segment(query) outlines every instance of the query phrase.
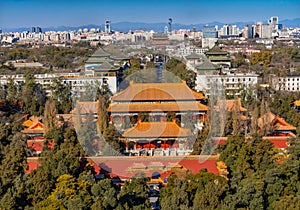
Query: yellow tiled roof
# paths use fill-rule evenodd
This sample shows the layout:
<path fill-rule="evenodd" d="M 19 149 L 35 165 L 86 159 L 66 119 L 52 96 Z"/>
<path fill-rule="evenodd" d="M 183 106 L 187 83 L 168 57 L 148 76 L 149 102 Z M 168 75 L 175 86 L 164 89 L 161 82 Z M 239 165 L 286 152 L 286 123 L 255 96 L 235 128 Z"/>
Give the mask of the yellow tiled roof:
<path fill-rule="evenodd" d="M 190 129 L 185 128 L 181 128 L 181 127 L 177 125 L 175 121 L 169 122 L 141 122 L 139 121 L 135 126 L 124 131 L 123 136 L 126 138 L 160 138 L 169 137 L 174 138 L 183 137 L 187 137 L 192 135 Z"/>
<path fill-rule="evenodd" d="M 265 126 L 266 122 L 267 123 L 274 127 L 276 131 L 277 130 L 296 130 L 296 127 L 288 123 L 282 118 L 278 116 L 277 116 L 271 112 L 269 112 L 267 113 L 258 119 L 258 125 L 260 128 L 264 126 Z"/>
<path fill-rule="evenodd" d="M 99 104 L 99 100 L 95 101 L 77 101 L 76 106 L 70 113 L 73 114 L 77 114 L 78 111 L 81 114 L 87 114 L 91 112 L 93 113 L 97 113 L 98 111 Z M 77 111 L 77 106 L 80 109 L 78 110 Z"/>
<path fill-rule="evenodd" d="M 30 126 L 31 127 L 26 128 L 20 132 L 27 134 L 25 133 L 44 133 L 44 124 L 40 122 L 36 122 L 34 123 Z"/>
<path fill-rule="evenodd" d="M 30 120 L 26 120 L 22 125 L 22 126 L 27 127 L 28 127 L 32 126 L 34 122 L 33 121 L 29 119 Z"/>
<path fill-rule="evenodd" d="M 194 91 L 187 86 L 185 82 L 179 83 L 136 83 L 130 82 L 129 87 L 122 91 L 112 97 L 112 101 L 155 101 L 172 100 L 170 101 L 179 100 L 198 100 L 205 99 L 205 96 L 201 93 Z"/>
<path fill-rule="evenodd" d="M 234 111 L 236 107 L 235 108 L 236 104 L 238 106 L 238 110 L 241 112 L 246 112 L 247 110 L 246 108 L 242 107 L 241 99 L 239 98 L 235 99 L 229 100 L 220 100 L 217 102 L 217 106 L 219 107 L 223 105 L 223 103 L 226 103 L 226 110 L 232 112 L 230 111 Z"/>
<path fill-rule="evenodd" d="M 300 100 L 298 100 L 294 102 L 294 106 L 300 106 Z"/>
<path fill-rule="evenodd" d="M 173 112 L 182 111 L 207 111 L 208 107 L 206 105 L 199 103 L 201 102 L 183 103 L 179 103 L 174 102 L 170 103 L 162 103 L 142 104 L 120 104 L 114 103 L 110 104 L 108 108 L 108 112 L 124 112 L 128 113 L 145 112 L 162 112 L 175 111 Z"/>

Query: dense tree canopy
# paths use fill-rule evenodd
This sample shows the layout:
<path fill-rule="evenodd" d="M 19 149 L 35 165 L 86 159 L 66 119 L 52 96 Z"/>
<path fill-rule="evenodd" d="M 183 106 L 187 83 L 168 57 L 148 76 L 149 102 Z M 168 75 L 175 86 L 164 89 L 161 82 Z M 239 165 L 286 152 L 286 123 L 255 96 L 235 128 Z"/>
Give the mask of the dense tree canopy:
<path fill-rule="evenodd" d="M 170 58 L 168 61 L 167 65 L 166 63 L 166 70 L 171 72 L 172 73 L 176 76 L 180 78 L 182 79 L 180 80 L 185 80 L 187 85 L 191 88 L 193 89 L 195 88 L 196 74 L 196 73 L 192 71 L 187 69 L 185 64 L 181 61 L 175 58 Z"/>
<path fill-rule="evenodd" d="M 1 56 L 1 61 L 16 60 L 25 59 L 29 62 L 39 62 L 43 64 L 46 68 L 55 69 L 70 69 L 77 68 L 82 65 L 85 60 L 87 59 L 88 55 L 92 54 L 94 50 L 90 45 L 82 44 L 78 44 L 71 47 L 66 47 L 46 46 L 39 48 L 32 48 L 29 46 L 20 46 L 16 48 L 1 48 L 0 46 L 0 51 L 3 52 L 3 56 Z M 3 66 L 0 70 L 4 71 L 10 68 Z M 17 69 L 11 69 L 15 71 Z"/>

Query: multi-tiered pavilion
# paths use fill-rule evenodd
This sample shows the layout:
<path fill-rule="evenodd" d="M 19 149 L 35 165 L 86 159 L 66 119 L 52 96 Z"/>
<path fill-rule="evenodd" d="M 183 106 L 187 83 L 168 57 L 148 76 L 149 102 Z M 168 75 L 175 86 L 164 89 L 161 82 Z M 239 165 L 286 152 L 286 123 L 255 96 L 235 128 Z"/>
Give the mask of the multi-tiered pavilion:
<path fill-rule="evenodd" d="M 205 104 L 205 97 L 202 93 L 194 91 L 188 87 L 184 81 L 179 83 L 136 83 L 130 82 L 129 86 L 124 90 L 116 94 L 112 98 L 112 102 L 108 108 L 108 111 L 110 115 L 110 122 L 115 124 L 115 126 L 120 128 L 127 116 L 134 120 L 135 125 L 123 132 L 123 137 L 125 138 L 126 144 L 133 142 L 132 148 L 137 149 L 154 149 L 168 150 L 168 152 L 161 152 L 158 150 L 156 152 L 162 155 L 172 155 L 172 149 L 186 151 L 191 149 L 192 145 L 188 143 L 189 140 L 192 135 L 191 130 L 175 123 L 175 118 L 172 122 L 167 122 L 167 115 L 169 112 L 173 112 L 177 119 L 181 119 L 184 115 L 188 115 L 196 124 L 200 122 L 204 121 L 208 108 Z M 143 122 L 139 118 L 141 112 L 149 115 L 149 122 Z M 155 151 L 150 153 L 155 156 Z M 174 152 L 175 156 L 179 152 Z M 126 148 L 130 150 L 130 146 Z"/>
<path fill-rule="evenodd" d="M 119 121 L 123 122 L 126 116 L 136 117 L 136 123 L 139 113 L 148 113 L 150 117 L 150 121 L 156 122 L 161 121 L 166 121 L 166 116 L 168 112 L 174 112 L 178 118 L 187 113 L 192 114 L 194 120 L 201 120 L 203 121 L 206 115 L 208 108 L 205 104 L 206 99 L 203 93 L 194 91 L 188 87 L 185 81 L 178 83 L 134 83 L 131 81 L 128 87 L 124 90 L 114 95 L 111 100 L 112 102 L 108 108 L 108 111 L 110 115 L 110 122 L 114 122 Z"/>

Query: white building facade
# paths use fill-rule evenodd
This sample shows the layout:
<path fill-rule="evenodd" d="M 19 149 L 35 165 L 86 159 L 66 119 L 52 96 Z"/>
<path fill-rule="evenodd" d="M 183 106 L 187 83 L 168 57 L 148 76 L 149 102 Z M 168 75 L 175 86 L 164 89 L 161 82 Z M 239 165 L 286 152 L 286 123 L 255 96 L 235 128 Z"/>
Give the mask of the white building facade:
<path fill-rule="evenodd" d="M 107 85 L 108 88 L 113 94 L 117 92 L 117 77 L 113 75 L 108 75 L 95 77 L 91 76 L 81 75 L 78 73 L 50 73 L 46 74 L 34 74 L 35 82 L 39 84 L 46 90 L 47 94 L 50 94 L 49 86 L 52 84 L 54 79 L 58 78 L 62 78 L 62 83 L 70 86 L 72 94 L 75 96 L 79 96 L 81 92 L 82 93 L 86 91 L 92 86 L 98 86 L 100 89 L 102 85 Z M 10 78 L 14 80 L 15 84 L 21 84 L 25 82 L 25 76 L 22 74 L 17 74 L 13 75 L 0 75 L 0 86 L 7 86 Z"/>
<path fill-rule="evenodd" d="M 199 91 L 203 91 L 207 97 L 211 95 L 211 91 L 216 87 L 214 86 L 219 86 L 219 88 L 222 83 L 222 86 L 226 95 L 241 95 L 243 90 L 250 90 L 258 84 L 258 75 L 254 74 L 229 74 L 225 75 L 197 75 L 196 82 L 196 90 Z M 253 92 L 253 96 L 257 93 Z"/>
<path fill-rule="evenodd" d="M 284 77 L 273 77 L 271 80 L 271 87 L 275 89 L 275 90 L 282 91 L 296 92 L 300 91 L 300 76 L 288 76 Z"/>

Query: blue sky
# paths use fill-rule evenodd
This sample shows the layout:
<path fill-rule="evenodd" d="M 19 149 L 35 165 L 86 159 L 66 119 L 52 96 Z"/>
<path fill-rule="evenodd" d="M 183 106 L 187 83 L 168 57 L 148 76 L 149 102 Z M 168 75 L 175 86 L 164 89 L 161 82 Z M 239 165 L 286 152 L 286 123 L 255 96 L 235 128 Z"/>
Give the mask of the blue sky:
<path fill-rule="evenodd" d="M 113 22 L 131 21 L 138 22 L 167 22 L 169 17 L 173 17 L 173 22 L 188 24 L 204 23 L 216 21 L 227 23 L 241 21 L 264 21 L 271 16 L 279 16 L 279 21 L 285 19 L 291 19 L 300 17 L 300 0 L 227 0 L 151 0 L 147 1 L 143 0 L 129 0 L 125 1 L 119 0 L 73 0 L 68 1 L 62 0 L 61 1 L 55 0 L 0 0 L 0 28 L 8 28 L 38 26 L 44 27 L 53 26 L 78 26 L 88 24 L 103 24 L 105 19 L 109 19 Z"/>

